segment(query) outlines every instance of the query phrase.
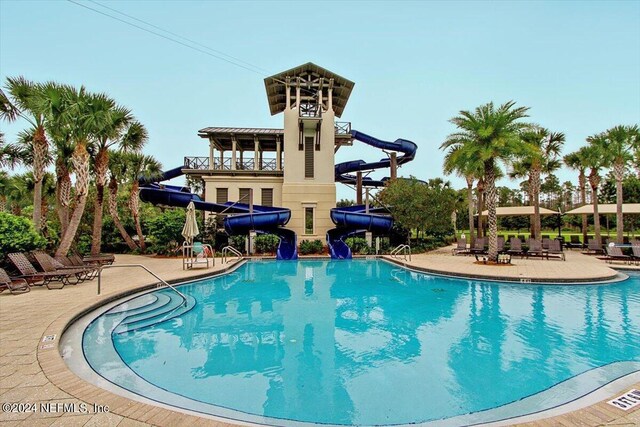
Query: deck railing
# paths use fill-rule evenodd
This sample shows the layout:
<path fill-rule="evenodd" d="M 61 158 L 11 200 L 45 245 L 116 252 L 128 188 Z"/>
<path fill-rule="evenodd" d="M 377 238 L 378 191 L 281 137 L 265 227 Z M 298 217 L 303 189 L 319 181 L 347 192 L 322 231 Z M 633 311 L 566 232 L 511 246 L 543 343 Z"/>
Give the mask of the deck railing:
<path fill-rule="evenodd" d="M 209 157 L 198 157 L 191 156 L 187 157 L 184 157 L 184 169 L 200 170 L 231 170 L 232 161 L 232 157 L 225 157 L 221 159 L 218 157 L 214 159 L 213 168 L 211 169 L 210 166 Z M 260 168 L 257 170 L 266 171 L 277 171 L 277 162 L 275 158 L 263 158 L 260 164 Z M 236 170 L 254 170 L 254 159 L 251 158 L 241 161 L 237 158 L 236 162 Z M 282 162 L 282 167 L 284 162 Z"/>
<path fill-rule="evenodd" d="M 350 135 L 351 133 L 351 122 L 335 122 L 335 134 L 338 135 Z"/>

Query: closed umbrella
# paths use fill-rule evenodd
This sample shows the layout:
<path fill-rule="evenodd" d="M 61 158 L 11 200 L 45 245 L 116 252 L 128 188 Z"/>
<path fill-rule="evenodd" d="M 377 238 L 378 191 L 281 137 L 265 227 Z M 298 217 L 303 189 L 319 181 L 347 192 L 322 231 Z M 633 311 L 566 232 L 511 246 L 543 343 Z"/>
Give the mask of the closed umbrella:
<path fill-rule="evenodd" d="M 182 231 L 182 235 L 191 245 L 194 239 L 199 233 L 196 217 L 195 206 L 191 201 L 187 207 L 185 224 Z"/>

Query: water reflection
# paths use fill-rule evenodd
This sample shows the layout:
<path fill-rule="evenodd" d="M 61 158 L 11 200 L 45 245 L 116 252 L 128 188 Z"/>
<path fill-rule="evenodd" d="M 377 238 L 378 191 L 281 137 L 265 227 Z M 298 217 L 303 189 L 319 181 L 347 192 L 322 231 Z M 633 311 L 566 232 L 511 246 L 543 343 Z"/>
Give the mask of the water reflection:
<path fill-rule="evenodd" d="M 537 392 L 594 367 L 620 360 L 640 360 L 640 316 L 639 277 L 617 285 L 564 287 L 497 284 L 436 278 L 398 269 L 384 262 L 251 262 L 233 274 L 180 289 L 198 300 L 196 308 L 176 319 L 128 334 L 113 335 L 120 356 L 141 376 L 153 384 L 193 399 L 269 417 L 328 423 L 363 424 L 407 423 L 437 419 L 494 407 Z"/>

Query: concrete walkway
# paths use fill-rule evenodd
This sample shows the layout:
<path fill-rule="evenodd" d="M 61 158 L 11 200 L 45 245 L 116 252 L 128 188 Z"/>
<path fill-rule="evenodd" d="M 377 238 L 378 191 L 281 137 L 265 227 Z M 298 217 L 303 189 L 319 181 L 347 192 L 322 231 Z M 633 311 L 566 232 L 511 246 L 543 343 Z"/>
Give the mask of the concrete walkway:
<path fill-rule="evenodd" d="M 153 283 L 154 279 L 140 269 L 110 269 L 103 273 L 103 296 L 96 296 L 97 284 L 96 280 L 58 290 L 48 290 L 42 287 L 34 287 L 31 292 L 23 295 L 0 294 L 0 403 L 13 405 L 0 411 L 0 427 L 18 426 L 116 426 L 120 427 L 154 425 L 168 426 L 185 425 L 203 425 L 220 426 L 224 424 L 129 400 L 86 383 L 68 369 L 57 350 L 58 340 L 66 325 L 91 306 L 102 303 L 115 295 Z M 547 278 L 600 276 L 614 273 L 605 263 L 576 253 L 570 254 L 566 262 L 539 260 L 515 260 L 516 267 L 491 267 L 475 265 L 471 257 L 453 257 L 447 249 L 427 255 L 414 256 L 412 264 L 417 267 L 458 272 L 482 272 L 485 268 L 493 275 L 497 269 L 516 278 L 534 275 Z M 590 407 L 558 417 L 529 424 L 538 426 L 575 425 L 593 426 L 600 425 L 640 425 L 640 409 L 627 413 L 601 402 Z M 125 255 L 116 257 L 116 264 L 143 264 L 166 280 L 174 280 L 223 270 L 218 259 L 215 269 L 182 271 L 181 260 Z M 92 404 L 108 405 L 108 411 L 102 412 Z M 43 342 L 43 337 L 55 334 L 54 341 Z"/>

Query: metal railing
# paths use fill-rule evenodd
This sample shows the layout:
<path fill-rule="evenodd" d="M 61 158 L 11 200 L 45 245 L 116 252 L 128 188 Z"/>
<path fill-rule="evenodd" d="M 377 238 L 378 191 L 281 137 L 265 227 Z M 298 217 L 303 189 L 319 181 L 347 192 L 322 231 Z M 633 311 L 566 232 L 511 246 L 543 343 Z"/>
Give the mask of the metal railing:
<path fill-rule="evenodd" d="M 399 257 L 401 253 L 405 261 L 407 260 L 407 254 L 408 256 L 408 260 L 411 261 L 411 249 L 409 245 L 405 244 L 401 244 L 395 248 L 390 252 L 390 256 L 394 257 L 395 258 Z"/>
<path fill-rule="evenodd" d="M 205 170 L 209 169 L 209 157 L 197 157 L 191 156 L 189 157 L 184 157 L 184 169 Z"/>
<path fill-rule="evenodd" d="M 335 122 L 335 134 L 338 135 L 350 135 L 351 133 L 351 122 Z"/>
<path fill-rule="evenodd" d="M 220 157 L 214 158 L 213 168 L 210 167 L 209 157 L 198 157 L 190 156 L 188 157 L 184 157 L 184 169 L 201 170 L 232 170 L 232 158 L 230 157 L 218 158 Z M 259 163 L 259 170 L 264 171 L 277 171 L 277 162 L 276 158 L 263 158 Z M 236 166 L 235 170 L 254 170 L 255 162 L 254 158 L 243 160 L 236 159 Z M 283 162 L 281 162 L 281 171 L 283 168 Z"/>
<path fill-rule="evenodd" d="M 227 257 L 229 253 L 235 254 L 237 258 L 242 259 L 243 257 L 242 253 L 233 247 L 231 246 L 225 246 L 222 250 L 222 262 L 224 265 L 227 261 Z"/>
<path fill-rule="evenodd" d="M 101 293 L 101 274 L 103 269 L 112 268 L 125 268 L 138 267 L 143 269 L 156 278 L 161 283 L 170 288 L 174 291 L 181 297 L 183 301 L 182 305 L 187 306 L 187 299 L 185 295 L 179 291 L 173 286 L 161 278 L 146 267 L 141 264 L 121 264 L 119 265 L 109 265 L 100 267 L 98 274 L 97 288 L 97 294 L 100 295 Z"/>
<path fill-rule="evenodd" d="M 317 118 L 321 117 L 322 113 L 322 108 L 318 103 L 313 101 L 309 101 L 305 102 L 304 101 L 300 103 L 298 110 L 299 112 L 299 117 L 312 118 Z"/>

